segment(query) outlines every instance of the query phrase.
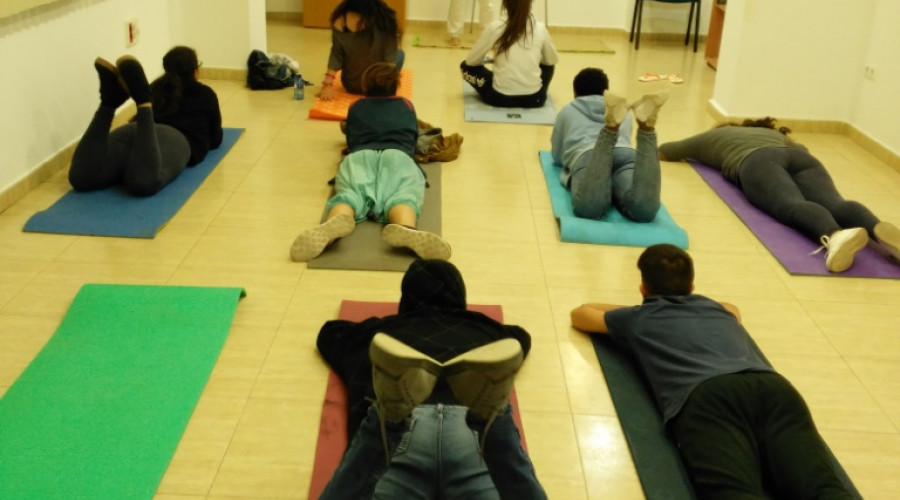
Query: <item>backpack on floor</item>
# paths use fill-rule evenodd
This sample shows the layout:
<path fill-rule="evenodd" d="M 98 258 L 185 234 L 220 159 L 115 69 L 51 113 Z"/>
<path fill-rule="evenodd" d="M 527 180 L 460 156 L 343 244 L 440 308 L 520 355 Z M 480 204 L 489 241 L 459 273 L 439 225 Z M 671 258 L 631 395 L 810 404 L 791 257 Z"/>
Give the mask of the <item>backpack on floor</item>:
<path fill-rule="evenodd" d="M 254 90 L 263 90 L 280 89 L 292 86 L 294 76 L 296 73 L 289 65 L 282 61 L 274 62 L 263 52 L 259 50 L 252 50 L 248 58 L 247 64 L 248 68 L 247 79 L 247 86 Z"/>

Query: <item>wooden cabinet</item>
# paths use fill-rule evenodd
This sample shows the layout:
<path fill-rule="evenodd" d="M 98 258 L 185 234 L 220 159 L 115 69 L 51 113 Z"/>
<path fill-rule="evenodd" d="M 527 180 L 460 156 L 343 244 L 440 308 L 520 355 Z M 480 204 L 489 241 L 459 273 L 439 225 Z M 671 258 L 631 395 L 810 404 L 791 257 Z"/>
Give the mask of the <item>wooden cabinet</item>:
<path fill-rule="evenodd" d="M 705 58 L 709 66 L 715 69 L 717 65 L 726 8 L 726 4 L 720 0 L 715 3 L 711 12 L 710 23 L 706 43 Z"/>
<path fill-rule="evenodd" d="M 332 13 L 341 0 L 304 0 L 303 11 L 303 23 L 305 27 L 324 28 L 330 28 L 329 19 Z M 386 4 L 396 11 L 399 26 L 401 30 L 405 29 L 406 13 L 407 0 L 385 0 Z"/>

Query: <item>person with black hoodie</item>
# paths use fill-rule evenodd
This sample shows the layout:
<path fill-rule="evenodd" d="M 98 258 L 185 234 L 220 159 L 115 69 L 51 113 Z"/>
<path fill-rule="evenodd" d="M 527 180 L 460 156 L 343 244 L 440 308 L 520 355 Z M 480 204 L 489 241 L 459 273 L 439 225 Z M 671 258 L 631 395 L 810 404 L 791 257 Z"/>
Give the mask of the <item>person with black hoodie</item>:
<path fill-rule="evenodd" d="M 423 490 L 442 492 L 448 498 L 542 499 L 546 497 L 522 444 L 508 401 L 514 376 L 531 346 L 530 334 L 518 326 L 504 325 L 480 313 L 467 310 L 465 284 L 457 268 L 444 260 L 415 260 L 402 279 L 400 304 L 397 315 L 370 318 L 361 322 L 337 320 L 327 322 L 320 330 L 316 345 L 325 360 L 346 385 L 348 397 L 348 435 L 351 443 L 321 498 L 406 498 Z M 440 448 L 443 455 L 435 457 L 421 452 L 419 443 L 430 442 L 429 449 Z M 440 419 L 442 428 L 431 425 Z M 433 446 L 436 439 L 444 446 Z"/>

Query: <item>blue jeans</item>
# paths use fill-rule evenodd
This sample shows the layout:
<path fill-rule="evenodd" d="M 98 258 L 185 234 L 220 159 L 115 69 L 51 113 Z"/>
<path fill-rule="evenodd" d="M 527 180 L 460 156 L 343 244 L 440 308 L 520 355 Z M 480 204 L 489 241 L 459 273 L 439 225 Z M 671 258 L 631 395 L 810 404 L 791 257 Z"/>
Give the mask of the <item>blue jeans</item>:
<path fill-rule="evenodd" d="M 617 132 L 603 127 L 592 151 L 581 154 L 572 170 L 569 187 L 572 194 L 573 209 L 576 216 L 591 219 L 598 219 L 604 216 L 612 204 L 626 217 L 637 222 L 649 222 L 654 219 L 660 205 L 661 177 L 655 132 L 639 130 L 637 134 L 637 149 L 625 148 L 616 148 Z"/>
<path fill-rule="evenodd" d="M 520 438 L 509 407 L 495 419 L 487 435 L 483 459 L 478 449 L 478 435 L 485 423 L 467 416 L 467 409 L 460 406 L 424 405 L 416 408 L 410 418 L 400 423 L 387 424 L 388 447 L 392 450 L 390 465 L 386 463 L 376 411 L 371 406 L 320 499 L 405 498 L 453 498 L 543 500 L 546 496 L 536 478 L 533 467 L 520 443 Z"/>

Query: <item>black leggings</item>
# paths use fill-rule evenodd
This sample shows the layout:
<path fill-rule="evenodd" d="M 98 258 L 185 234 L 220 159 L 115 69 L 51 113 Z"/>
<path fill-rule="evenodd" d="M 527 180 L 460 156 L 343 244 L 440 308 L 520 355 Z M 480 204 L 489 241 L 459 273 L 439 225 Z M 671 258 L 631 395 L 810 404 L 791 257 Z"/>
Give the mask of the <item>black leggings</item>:
<path fill-rule="evenodd" d="M 470 84 L 477 91 L 483 102 L 489 105 L 497 107 L 511 107 L 534 108 L 542 107 L 546 101 L 548 88 L 554 73 L 554 66 L 540 65 L 542 86 L 536 93 L 529 95 L 505 95 L 495 90 L 493 86 L 493 72 L 482 65 L 472 66 L 463 61 L 460 66 L 464 80 Z"/>
<path fill-rule="evenodd" d="M 843 484 L 835 471 L 831 455 L 815 426 L 807 406 L 798 392 L 786 379 L 775 373 L 746 372 L 718 376 L 707 380 L 694 389 L 678 415 L 669 422 L 669 430 L 675 439 L 687 471 L 698 497 L 702 499 L 850 499 L 854 497 Z"/>
<path fill-rule="evenodd" d="M 833 181 L 822 163 L 806 151 L 795 147 L 766 147 L 753 152 L 742 161 L 738 174 L 739 185 L 749 201 L 755 206 L 784 224 L 800 231 L 815 241 L 838 230 L 856 227 L 864 227 L 873 238 L 873 228 L 880 220 L 859 202 L 845 200 L 836 189 Z"/>
<path fill-rule="evenodd" d="M 138 107 L 136 121 L 109 132 L 115 110 L 101 104 L 74 152 L 69 172 L 69 182 L 76 191 L 88 191 L 102 189 L 121 184 L 128 193 L 137 196 L 147 196 L 155 194 L 180 174 L 189 161 L 191 152 L 189 143 L 182 133 L 173 127 L 155 123 L 152 110 L 148 107 Z"/>

